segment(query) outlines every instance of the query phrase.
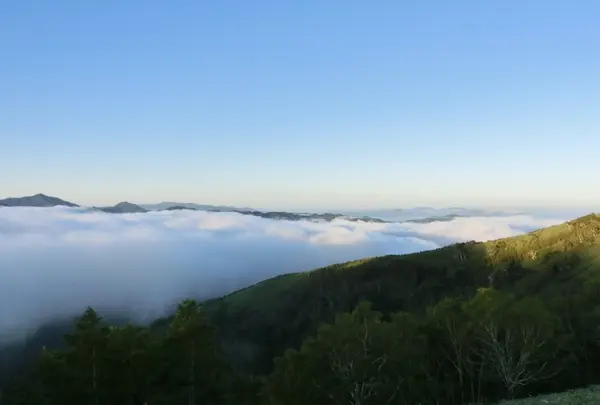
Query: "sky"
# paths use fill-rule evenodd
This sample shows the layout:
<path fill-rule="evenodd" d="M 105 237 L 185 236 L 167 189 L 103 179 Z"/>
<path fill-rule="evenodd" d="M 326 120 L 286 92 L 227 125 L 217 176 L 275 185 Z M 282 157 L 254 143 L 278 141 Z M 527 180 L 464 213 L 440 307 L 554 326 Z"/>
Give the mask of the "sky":
<path fill-rule="evenodd" d="M 32 0 L 0 3 L 0 197 L 31 195 L 40 192 L 83 204 L 111 204 L 125 200 L 138 203 L 174 201 L 288 209 L 409 207 L 414 206 L 595 206 L 600 198 L 597 182 L 600 140 L 600 2 L 556 0 L 361 1 L 355 0 L 252 1 L 130 0 L 126 1 Z"/>

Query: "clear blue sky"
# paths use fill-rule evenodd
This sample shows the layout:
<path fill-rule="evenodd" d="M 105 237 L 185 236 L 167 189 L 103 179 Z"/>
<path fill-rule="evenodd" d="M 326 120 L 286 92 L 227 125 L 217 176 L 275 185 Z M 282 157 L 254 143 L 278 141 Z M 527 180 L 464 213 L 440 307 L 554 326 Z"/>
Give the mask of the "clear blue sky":
<path fill-rule="evenodd" d="M 137 1 L 30 0 L 1 2 L 0 11 L 0 196 L 20 196 L 41 192 L 86 204 L 105 204 L 126 200 L 141 203 L 169 200 L 279 208 L 362 207 L 539 205 L 592 206 L 600 201 L 600 31 L 600 1 L 505 0 L 409 1 L 301 0 Z"/>

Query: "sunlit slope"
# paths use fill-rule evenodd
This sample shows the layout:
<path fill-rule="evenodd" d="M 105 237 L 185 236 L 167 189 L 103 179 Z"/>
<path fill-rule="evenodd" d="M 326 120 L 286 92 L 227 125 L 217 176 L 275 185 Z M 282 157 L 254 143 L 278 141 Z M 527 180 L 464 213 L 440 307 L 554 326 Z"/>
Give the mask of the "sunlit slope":
<path fill-rule="evenodd" d="M 297 290 L 325 285 L 342 290 L 349 282 L 360 281 L 364 286 L 373 284 L 377 293 L 388 292 L 393 285 L 393 291 L 404 290 L 408 286 L 417 287 L 421 290 L 428 290 L 443 281 L 447 282 L 441 290 L 462 289 L 454 282 L 463 281 L 469 285 L 501 284 L 512 276 L 518 282 L 524 275 L 535 276 L 537 271 L 544 273 L 558 273 L 562 270 L 578 268 L 579 270 L 594 269 L 600 264 L 600 216 L 595 213 L 568 222 L 522 235 L 481 243 L 472 242 L 455 244 L 443 248 L 411 254 L 382 256 L 333 265 L 306 272 L 289 274 L 275 277 L 207 303 L 207 307 L 211 309 L 218 305 L 227 305 L 233 308 L 266 307 L 272 308 L 273 301 L 294 294 Z M 419 295 L 413 291 L 412 296 Z"/>
<path fill-rule="evenodd" d="M 480 287 L 492 286 L 513 291 L 520 294 L 551 294 L 600 279 L 600 217 L 594 213 L 578 219 L 523 235 L 483 243 L 469 242 L 418 253 L 370 258 L 326 267 L 307 272 L 279 276 L 205 303 L 205 309 L 222 331 L 225 342 L 229 342 L 230 353 L 243 368 L 266 370 L 271 366 L 269 362 L 259 365 L 255 364 L 255 359 L 272 357 L 291 345 L 296 345 L 320 323 L 331 321 L 336 313 L 350 311 L 360 300 L 367 299 L 384 313 L 397 310 L 420 311 L 447 296 L 470 296 Z"/>

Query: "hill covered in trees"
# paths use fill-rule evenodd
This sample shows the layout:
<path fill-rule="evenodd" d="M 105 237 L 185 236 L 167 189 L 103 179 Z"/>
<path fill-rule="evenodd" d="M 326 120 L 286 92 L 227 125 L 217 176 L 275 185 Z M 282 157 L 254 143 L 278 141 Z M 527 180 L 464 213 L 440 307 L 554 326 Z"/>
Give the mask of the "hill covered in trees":
<path fill-rule="evenodd" d="M 484 243 L 468 242 L 415 254 L 379 257 L 276 277 L 218 299 L 197 304 L 193 301 L 183 301 L 174 317 L 158 320 L 148 327 L 131 325 L 109 326 L 90 308 L 56 348 L 39 351 L 46 338 L 39 335 L 19 352 L 32 360 L 20 379 L 5 380 L 3 403 L 84 404 L 198 404 L 202 403 L 271 404 L 467 404 L 564 390 L 600 383 L 600 217 L 594 214 L 524 235 Z"/>

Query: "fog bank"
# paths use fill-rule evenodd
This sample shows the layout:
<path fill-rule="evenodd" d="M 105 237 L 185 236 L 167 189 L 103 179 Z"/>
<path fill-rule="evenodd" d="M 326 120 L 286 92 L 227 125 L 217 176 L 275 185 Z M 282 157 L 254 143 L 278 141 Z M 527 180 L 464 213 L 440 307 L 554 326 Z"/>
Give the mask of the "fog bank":
<path fill-rule="evenodd" d="M 448 222 L 379 224 L 338 220 L 329 223 L 297 222 L 265 219 L 233 213 L 219 213 L 195 211 L 166 211 L 137 214 L 108 214 L 80 208 L 55 207 L 51 208 L 5 207 L 0 209 L 0 331 L 4 334 L 18 334 L 52 317 L 76 314 L 89 305 L 101 310 L 127 309 L 142 317 L 162 316 L 165 309 L 187 296 L 202 299 L 218 296 L 278 274 L 303 270 L 369 256 L 406 253 L 430 249 L 458 241 L 485 240 L 515 235 L 561 222 L 569 218 L 538 218 L 526 215 L 460 218 Z"/>

